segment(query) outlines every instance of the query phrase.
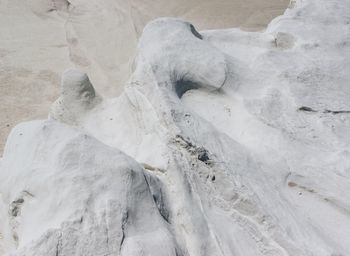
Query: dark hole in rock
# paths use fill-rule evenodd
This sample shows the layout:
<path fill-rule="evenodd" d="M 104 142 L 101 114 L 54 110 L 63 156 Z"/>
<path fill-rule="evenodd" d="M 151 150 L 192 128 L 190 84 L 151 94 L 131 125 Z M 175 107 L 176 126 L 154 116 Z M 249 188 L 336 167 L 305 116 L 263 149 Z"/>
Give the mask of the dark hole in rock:
<path fill-rule="evenodd" d="M 11 211 L 11 215 L 14 217 L 17 217 L 19 213 L 19 207 L 18 206 L 14 206 Z"/>
<path fill-rule="evenodd" d="M 204 149 L 199 149 L 198 152 L 198 159 L 203 162 L 207 162 L 209 159 L 208 152 Z"/>
<path fill-rule="evenodd" d="M 180 80 L 176 82 L 175 87 L 175 91 L 179 98 L 181 98 L 185 92 L 186 93 L 188 90 L 197 89 L 200 87 L 197 84 L 190 81 L 182 80 Z"/>
<path fill-rule="evenodd" d="M 348 110 L 332 110 L 326 109 L 322 112 L 327 114 L 329 113 L 332 114 L 345 114 L 350 113 L 350 111 Z M 318 112 L 318 111 L 306 106 L 301 106 L 303 107 L 298 108 L 298 111 L 313 112 Z"/>
<path fill-rule="evenodd" d="M 190 26 L 192 34 L 196 37 L 202 40 L 203 38 L 201 34 L 196 30 L 192 24 Z"/>
<path fill-rule="evenodd" d="M 350 111 L 345 110 L 341 110 L 335 111 L 326 109 L 325 111 L 324 109 L 324 113 L 339 114 L 343 114 L 350 113 Z"/>
<path fill-rule="evenodd" d="M 215 181 L 216 178 L 215 175 L 213 175 L 211 180 L 214 181 Z"/>
<path fill-rule="evenodd" d="M 295 187 L 298 185 L 294 182 L 288 182 L 288 186 L 291 187 Z"/>
<path fill-rule="evenodd" d="M 204 153 L 200 153 L 198 156 L 198 159 L 203 162 L 205 162 L 209 160 L 209 158 L 206 152 L 202 152 Z"/>
<path fill-rule="evenodd" d="M 300 111 L 313 112 L 317 112 L 317 111 L 311 108 L 306 106 L 303 106 L 298 109 Z"/>
<path fill-rule="evenodd" d="M 22 198 L 20 198 L 14 201 L 12 202 L 16 204 L 20 204 L 24 203 L 24 199 Z"/>

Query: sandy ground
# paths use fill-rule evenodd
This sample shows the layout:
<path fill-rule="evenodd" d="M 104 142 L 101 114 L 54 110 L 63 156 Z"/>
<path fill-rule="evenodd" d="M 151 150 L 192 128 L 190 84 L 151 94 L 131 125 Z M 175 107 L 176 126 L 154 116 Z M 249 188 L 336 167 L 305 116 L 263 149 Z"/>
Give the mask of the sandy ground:
<path fill-rule="evenodd" d="M 230 0 L 220 0 L 216 1 L 202 0 L 180 0 L 174 1 L 156 0 L 133 0 L 125 1 L 103 0 L 92 2 L 80 0 L 26 0 L 0 0 L 0 129 L 0 152 L 2 152 L 9 132 L 18 122 L 46 117 L 51 103 L 56 99 L 59 92 L 60 76 L 65 69 L 75 67 L 87 72 L 98 91 L 104 96 L 118 95 L 131 72 L 131 65 L 138 39 L 145 24 L 156 17 L 167 16 L 181 17 L 192 22 L 199 30 L 220 28 L 239 27 L 248 30 L 262 30 L 271 19 L 283 13 L 289 2 L 288 0 Z"/>

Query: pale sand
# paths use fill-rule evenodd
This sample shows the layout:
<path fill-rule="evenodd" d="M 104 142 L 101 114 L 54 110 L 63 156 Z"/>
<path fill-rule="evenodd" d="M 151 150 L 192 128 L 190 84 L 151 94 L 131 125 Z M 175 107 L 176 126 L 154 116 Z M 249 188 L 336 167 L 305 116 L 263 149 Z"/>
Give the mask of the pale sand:
<path fill-rule="evenodd" d="M 3 148 L 10 130 L 18 123 L 22 121 L 46 117 L 52 102 L 56 99 L 58 94 L 61 74 L 67 68 L 76 67 L 88 73 L 92 82 L 100 93 L 104 96 L 116 95 L 120 92 L 131 71 L 131 64 L 135 51 L 137 40 L 145 24 L 156 17 L 165 16 L 181 17 L 192 22 L 198 30 L 222 28 L 239 27 L 248 30 L 261 30 L 275 17 L 283 13 L 289 2 L 288 0 L 219 0 L 215 1 L 205 0 L 179 0 L 175 1 L 155 0 L 138 0 L 124 1 L 107 0 L 93 3 L 81 0 L 71 0 L 68 9 L 64 0 L 29 0 L 24 2 L 20 0 L 1 0 L 0 5 L 0 110 L 0 153 Z"/>

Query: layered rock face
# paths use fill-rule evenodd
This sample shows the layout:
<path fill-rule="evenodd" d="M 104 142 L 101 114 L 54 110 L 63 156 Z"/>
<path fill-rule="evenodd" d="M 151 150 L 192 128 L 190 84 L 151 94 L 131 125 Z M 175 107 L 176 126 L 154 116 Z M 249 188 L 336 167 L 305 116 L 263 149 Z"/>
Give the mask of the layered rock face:
<path fill-rule="evenodd" d="M 264 32 L 243 32 L 237 29 L 198 32 L 192 24 L 178 19 L 168 18 L 157 19 L 146 26 L 140 39 L 133 67 L 133 72 L 119 97 L 103 100 L 86 74 L 75 69 L 63 73 L 61 96 L 52 106 L 49 119 L 20 124 L 11 132 L 0 167 L 0 233 L 0 251 L 6 255 L 123 255 L 258 256 L 304 255 L 309 256 L 346 255 L 350 253 L 350 212 L 349 181 L 350 119 L 349 88 L 350 74 L 349 3 L 339 0 L 326 1 L 307 0 L 294 2 L 284 15 L 274 20 Z"/>

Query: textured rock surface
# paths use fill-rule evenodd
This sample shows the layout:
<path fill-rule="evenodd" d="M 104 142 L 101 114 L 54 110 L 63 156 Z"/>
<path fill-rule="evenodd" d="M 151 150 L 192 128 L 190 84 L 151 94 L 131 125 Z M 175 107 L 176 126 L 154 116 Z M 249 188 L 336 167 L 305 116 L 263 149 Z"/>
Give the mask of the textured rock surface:
<path fill-rule="evenodd" d="M 9 142 L 13 147 L 7 148 L 7 153 L 16 152 L 13 156 L 6 155 L 1 167 L 8 171 L 1 171 L 2 189 L 5 204 L 17 205 L 9 213 L 7 226 L 13 237 L 5 237 L 9 240 L 13 239 L 14 246 L 21 247 L 15 255 L 54 255 L 117 255 L 121 254 L 126 255 L 175 255 L 176 247 L 165 221 L 158 211 L 152 196 L 142 167 L 129 157 L 115 149 L 107 147 L 95 139 L 77 130 L 53 121 L 36 121 L 17 126 L 12 132 Z M 22 140 L 27 142 L 19 145 L 13 145 L 12 141 Z M 9 202 L 5 198 L 17 197 L 15 201 Z M 148 176 L 151 181 L 153 176 Z"/>
<path fill-rule="evenodd" d="M 140 67 L 147 66 L 151 67 L 152 71 L 158 83 L 173 91 L 180 97 L 189 89 L 194 89 L 205 88 L 211 90 L 216 90 L 221 88 L 224 84 L 227 78 L 229 70 L 229 66 L 223 53 L 209 44 L 203 41 L 202 37 L 191 24 L 175 19 L 164 18 L 151 21 L 145 28 L 139 43 L 138 55 L 135 63 Z M 149 43 L 156 39 L 157 43 Z"/>
<path fill-rule="evenodd" d="M 72 124 L 77 124 L 79 118 L 101 101 L 100 97 L 96 94 L 95 90 L 86 74 L 80 71 L 74 70 L 68 70 L 63 73 L 61 84 L 61 94 L 60 96 L 53 105 L 50 112 L 49 117 L 53 119 L 58 120 L 65 123 Z"/>
<path fill-rule="evenodd" d="M 171 19 L 156 20 L 147 26 L 140 40 L 134 65 L 134 72 L 119 97 L 105 100 L 82 111 L 74 127 L 52 120 L 23 123 L 13 130 L 0 163 L 0 216 L 0 249 L 10 255 L 110 255 L 277 256 L 288 255 L 313 256 L 350 255 L 350 206 L 349 169 L 350 135 L 349 97 L 350 91 L 349 2 L 336 0 L 321 3 L 316 0 L 296 1 L 282 17 L 275 19 L 264 32 L 243 32 L 237 29 L 210 31 L 196 33 L 189 23 Z M 176 88 L 179 81 L 186 81 L 196 85 L 178 95 Z M 67 103 L 80 106 L 81 97 L 71 97 Z M 212 64 L 213 73 L 205 71 Z M 203 52 L 201 62 L 197 52 Z"/>

